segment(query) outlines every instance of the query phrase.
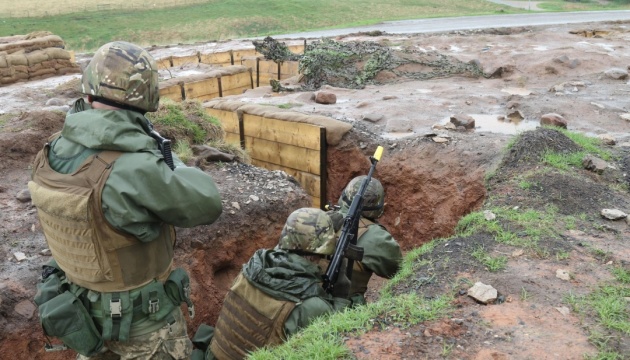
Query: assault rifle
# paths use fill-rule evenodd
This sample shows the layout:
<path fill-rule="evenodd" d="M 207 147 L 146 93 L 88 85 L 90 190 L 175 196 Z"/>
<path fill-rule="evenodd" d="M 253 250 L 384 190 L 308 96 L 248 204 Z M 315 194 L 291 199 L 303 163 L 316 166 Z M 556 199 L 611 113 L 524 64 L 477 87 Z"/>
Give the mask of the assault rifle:
<path fill-rule="evenodd" d="M 363 257 L 363 248 L 356 245 L 357 239 L 358 226 L 362 211 L 365 192 L 370 182 L 377 163 L 380 160 L 383 150 L 382 146 L 378 146 L 374 154 L 370 159 L 372 164 L 367 176 L 363 180 L 358 192 L 355 194 L 344 221 L 340 236 L 336 244 L 335 251 L 323 277 L 323 287 L 325 291 L 331 294 L 337 281 L 344 257 L 348 259 L 347 270 L 347 278 L 351 279 L 353 265 L 353 261 L 361 261 Z"/>
<path fill-rule="evenodd" d="M 162 154 L 166 163 L 172 171 L 175 168 L 171 150 L 171 140 L 165 138 L 160 135 L 154 128 L 152 123 L 148 121 L 150 131 L 149 135 L 156 140 L 158 144 L 158 148 Z"/>

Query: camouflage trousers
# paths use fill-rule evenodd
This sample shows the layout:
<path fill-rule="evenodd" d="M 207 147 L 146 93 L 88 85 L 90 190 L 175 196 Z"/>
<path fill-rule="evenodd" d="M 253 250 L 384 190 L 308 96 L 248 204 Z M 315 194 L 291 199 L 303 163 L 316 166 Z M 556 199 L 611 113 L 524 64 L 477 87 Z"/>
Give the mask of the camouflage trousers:
<path fill-rule="evenodd" d="M 175 323 L 148 334 L 132 337 L 127 342 L 117 342 L 111 341 L 105 342 L 105 347 L 110 350 L 96 356 L 88 357 L 79 354 L 76 360 L 128 360 L 132 359 L 137 360 L 160 360 L 183 359 L 190 359 L 193 349 L 192 343 L 187 335 L 186 322 L 180 307 L 178 310 L 173 312 L 175 319 Z"/>

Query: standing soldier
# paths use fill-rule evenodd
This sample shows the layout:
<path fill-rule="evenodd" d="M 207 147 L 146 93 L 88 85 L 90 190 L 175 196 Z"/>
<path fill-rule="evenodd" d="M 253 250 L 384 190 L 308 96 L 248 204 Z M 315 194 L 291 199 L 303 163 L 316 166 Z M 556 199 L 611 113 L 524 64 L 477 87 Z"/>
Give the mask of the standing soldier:
<path fill-rule="evenodd" d="M 326 293 L 322 287 L 323 270 L 318 264 L 323 257 L 334 252 L 336 241 L 332 221 L 322 210 L 314 208 L 303 208 L 295 211 L 288 217 L 277 246 L 271 250 L 262 249 L 257 251 L 245 265 L 226 296 L 223 306 L 218 318 L 209 350 L 206 354 L 206 359 L 232 360 L 243 359 L 251 352 L 261 347 L 278 345 L 300 329 L 309 325 L 316 317 L 345 308 L 350 303 L 346 299 L 336 298 Z"/>
<path fill-rule="evenodd" d="M 159 99 L 157 64 L 148 52 L 133 44 L 118 41 L 109 43 L 99 48 L 83 73 L 81 81 L 82 92 L 87 95 L 87 104 L 82 98 L 76 101 L 66 118 L 62 131 L 52 136 L 36 157 L 29 187 L 45 237 L 54 259 L 44 270 L 35 300 L 45 334 L 57 338 L 80 354 L 79 359 L 111 358 L 107 349 L 124 359 L 188 359 L 193 351 L 180 305 L 186 301 L 191 312 L 189 277 L 183 269 L 173 269 L 174 226 L 187 227 L 213 223 L 222 213 L 221 199 L 212 178 L 201 170 L 185 165 L 152 137 L 152 125 L 144 115 L 157 110 Z M 60 347 L 46 343 L 48 349 Z"/>
<path fill-rule="evenodd" d="M 383 225 L 377 224 L 377 219 L 382 216 L 385 196 L 383 187 L 378 179 L 372 177 L 364 195 L 363 207 L 357 235 L 357 246 L 362 247 L 364 252 L 361 262 L 353 262 L 353 267 L 349 297 L 353 305 L 365 304 L 365 294 L 368 283 L 373 273 L 381 277 L 390 279 L 399 271 L 402 260 L 402 253 L 399 245 Z M 345 217 L 354 197 L 359 190 L 362 182 L 366 176 L 362 175 L 351 180 L 343 191 L 338 203 L 341 208 L 337 211 Z"/>

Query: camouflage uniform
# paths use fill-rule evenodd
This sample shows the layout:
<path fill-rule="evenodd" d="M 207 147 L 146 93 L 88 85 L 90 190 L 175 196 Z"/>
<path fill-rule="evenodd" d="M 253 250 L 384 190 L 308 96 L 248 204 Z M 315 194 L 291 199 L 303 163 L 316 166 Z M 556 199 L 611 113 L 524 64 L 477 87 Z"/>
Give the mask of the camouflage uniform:
<path fill-rule="evenodd" d="M 402 260 L 402 253 L 399 245 L 384 226 L 380 225 L 375 221 L 383 214 L 384 190 L 378 179 L 372 178 L 366 190 L 364 197 L 364 206 L 359 226 L 359 237 L 356 244 L 364 249 L 362 262 L 354 262 L 350 298 L 354 304 L 365 304 L 364 295 L 372 272 L 381 277 L 389 279 L 399 271 Z M 353 198 L 358 191 L 365 176 L 359 176 L 350 181 L 344 190 L 338 204 L 341 208 L 338 212 L 346 216 Z"/>
<path fill-rule="evenodd" d="M 159 94 L 156 63 L 146 51 L 130 43 L 114 42 L 101 47 L 85 70 L 82 79 L 82 91 L 104 105 L 118 106 L 118 110 L 93 109 L 81 99 L 77 100 L 68 114 L 61 133 L 51 139 L 47 151 L 46 164 L 58 174 L 57 179 L 79 173 L 101 155 L 112 151 L 120 154 L 108 168 L 107 177 L 100 191 L 101 208 L 90 216 L 105 219 L 106 225 L 138 244 L 152 244 L 163 238 L 166 231 L 170 231 L 174 242 L 174 226 L 187 227 L 212 223 L 220 216 L 222 209 L 219 193 L 211 177 L 199 169 L 185 166 L 174 154 L 175 169 L 170 170 L 150 133 L 152 126 L 145 116 L 145 112 L 158 110 Z M 125 359 L 188 359 L 192 351 L 192 345 L 187 336 L 186 323 L 179 304 L 161 320 L 152 320 L 137 312 L 136 298 L 144 301 L 142 293 L 143 286 L 112 290 L 128 292 L 134 316 L 125 341 L 105 341 L 106 348 L 111 350 L 89 358 L 102 359 L 118 358 Z M 75 285 L 95 323 L 97 330 L 102 331 L 106 317 L 98 307 L 98 298 L 108 294 L 98 287 L 105 282 L 95 283 L 96 288 L 81 284 L 88 292 Z M 73 269 L 63 269 L 63 253 L 52 253 L 65 274 L 72 273 Z M 156 278 L 151 275 L 143 284 L 164 282 L 165 277 Z M 171 249 L 161 251 L 172 259 L 172 242 Z M 144 267 L 150 267 L 155 258 L 149 257 Z M 35 168 L 34 179 L 38 178 L 40 169 Z M 78 359 L 88 359 L 88 356 L 78 355 Z M 123 270 L 128 263 L 120 261 Z M 45 233 L 48 242 L 50 235 Z"/>
<path fill-rule="evenodd" d="M 333 253 L 336 241 L 331 221 L 325 213 L 318 209 L 306 208 L 297 210 L 290 215 L 284 228 L 278 246 L 272 250 L 261 249 L 244 265 L 241 273 L 228 293 L 217 322 L 209 349 L 206 353 L 206 359 L 243 359 L 248 353 L 260 347 L 277 345 L 300 329 L 309 325 L 316 317 L 345 308 L 350 301 L 329 295 L 321 288 L 323 269 L 316 264 L 295 252 L 305 255 L 312 254 L 327 255 Z"/>

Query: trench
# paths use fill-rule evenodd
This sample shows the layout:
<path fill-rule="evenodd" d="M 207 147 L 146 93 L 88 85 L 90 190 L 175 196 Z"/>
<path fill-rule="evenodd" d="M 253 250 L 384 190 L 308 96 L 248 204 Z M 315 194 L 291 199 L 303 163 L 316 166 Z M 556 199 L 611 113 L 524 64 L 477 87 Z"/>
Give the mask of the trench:
<path fill-rule="evenodd" d="M 379 220 L 399 242 L 404 252 L 436 238 L 452 235 L 459 218 L 481 206 L 486 196 L 484 177 L 488 166 L 487 159 L 477 159 L 473 161 L 461 161 L 460 149 L 454 146 L 450 149 L 421 138 L 416 146 L 387 151 L 377 166 L 374 176 L 381 181 L 386 191 L 384 215 Z M 292 210 L 304 206 L 311 206 L 306 199 L 292 202 L 291 208 L 266 207 L 253 214 L 243 214 L 242 226 L 225 228 L 221 223 L 189 229 L 179 229 L 178 234 L 180 245 L 175 261 L 188 269 L 195 284 L 193 297 L 199 316 L 189 322 L 189 332 L 193 333 L 200 323 L 214 325 L 220 311 L 223 298 L 243 265 L 257 249 L 275 246 L 285 220 Z M 327 156 L 327 185 L 329 202 L 336 203 L 347 182 L 356 176 L 366 174 L 370 166 L 369 157 L 378 144 L 374 139 L 366 138 L 360 131 L 350 130 L 336 146 L 328 147 Z M 208 244 L 196 249 L 191 245 L 202 238 L 213 238 Z M 381 279 L 375 279 L 370 291 L 375 294 L 384 283 Z M 220 234 L 216 233 L 216 228 L 221 228 Z"/>

